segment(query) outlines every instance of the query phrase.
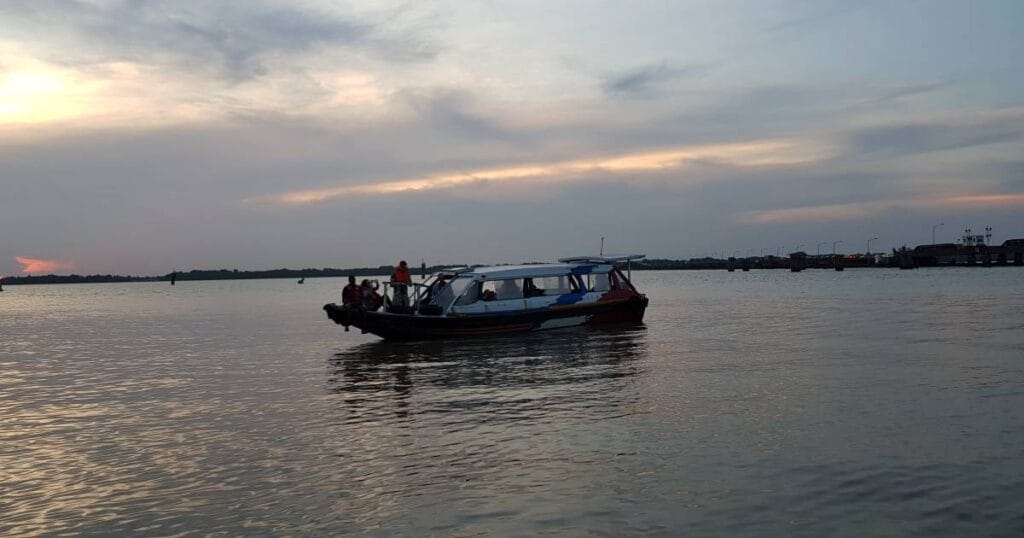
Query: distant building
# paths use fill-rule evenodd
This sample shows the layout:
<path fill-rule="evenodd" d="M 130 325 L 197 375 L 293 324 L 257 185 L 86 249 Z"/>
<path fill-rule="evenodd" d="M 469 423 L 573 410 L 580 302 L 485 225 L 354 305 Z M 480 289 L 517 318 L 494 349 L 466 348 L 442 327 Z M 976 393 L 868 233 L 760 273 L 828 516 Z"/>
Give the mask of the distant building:
<path fill-rule="evenodd" d="M 965 234 L 958 243 L 948 243 L 916 246 L 911 252 L 915 264 L 919 266 L 941 266 L 987 264 L 1007 265 L 1005 264 L 1024 265 L 1024 239 L 1013 239 L 1005 241 L 1002 245 L 995 246 L 986 244 L 986 236 Z"/>

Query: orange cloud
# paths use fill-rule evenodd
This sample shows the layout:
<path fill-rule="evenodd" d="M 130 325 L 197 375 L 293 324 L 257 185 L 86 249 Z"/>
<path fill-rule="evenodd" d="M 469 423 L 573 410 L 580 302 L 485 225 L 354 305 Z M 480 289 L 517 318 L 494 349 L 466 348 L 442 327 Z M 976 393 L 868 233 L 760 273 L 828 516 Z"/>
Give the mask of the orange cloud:
<path fill-rule="evenodd" d="M 579 180 L 595 174 L 625 174 L 638 172 L 682 169 L 693 163 L 703 161 L 720 163 L 740 167 L 802 164 L 817 161 L 831 156 L 831 147 L 808 140 L 772 139 L 740 143 L 693 146 L 604 157 L 587 158 L 540 164 L 526 164 L 508 167 L 436 174 L 418 178 L 401 179 L 377 183 L 367 183 L 289 192 L 246 199 L 245 204 L 294 205 L 306 205 L 352 195 L 382 195 L 406 192 L 449 188 L 481 181 L 568 181 Z"/>
<path fill-rule="evenodd" d="M 74 269 L 74 264 L 68 262 L 64 262 L 51 260 L 43 260 L 17 256 L 15 258 L 16 262 L 22 265 L 22 272 L 30 274 L 35 273 L 52 273 L 56 271 L 66 270 L 70 270 Z"/>
<path fill-rule="evenodd" d="M 1024 193 L 1011 193 L 1009 194 L 983 194 L 922 197 L 843 204 L 797 207 L 753 212 L 745 215 L 744 222 L 752 224 L 768 224 L 781 223 L 842 221 L 868 219 L 888 211 L 903 209 L 975 208 L 993 208 L 1024 207 Z"/>

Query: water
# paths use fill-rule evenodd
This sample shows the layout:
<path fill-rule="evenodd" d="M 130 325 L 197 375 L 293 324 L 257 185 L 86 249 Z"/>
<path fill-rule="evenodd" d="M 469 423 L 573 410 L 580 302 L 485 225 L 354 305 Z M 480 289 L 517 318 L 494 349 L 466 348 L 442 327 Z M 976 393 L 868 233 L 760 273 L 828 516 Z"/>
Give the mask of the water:
<path fill-rule="evenodd" d="M 588 535 L 1020 536 L 1024 523 L 1024 269 L 983 269 L 720 272 L 637 272 L 634 280 L 652 299 L 644 328 L 628 330 L 571 329 L 496 340 L 391 344 L 326 321 L 320 305 L 340 295 L 341 279 L 237 281 L 6 287 L 0 298 L 0 536 L 29 536 L 55 533 L 169 535 L 197 532 L 236 534 L 477 535 Z"/>

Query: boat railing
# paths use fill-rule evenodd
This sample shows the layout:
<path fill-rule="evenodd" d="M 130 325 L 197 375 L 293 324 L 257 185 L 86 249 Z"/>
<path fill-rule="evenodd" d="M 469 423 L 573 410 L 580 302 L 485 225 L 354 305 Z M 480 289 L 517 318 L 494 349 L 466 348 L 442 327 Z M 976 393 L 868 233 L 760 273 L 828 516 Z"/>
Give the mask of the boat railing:
<path fill-rule="evenodd" d="M 395 283 L 384 281 L 381 294 L 385 307 L 389 307 L 395 304 L 396 296 L 400 289 L 404 287 L 408 301 L 408 306 L 411 307 L 418 304 L 427 296 L 430 285 L 422 283 Z"/>

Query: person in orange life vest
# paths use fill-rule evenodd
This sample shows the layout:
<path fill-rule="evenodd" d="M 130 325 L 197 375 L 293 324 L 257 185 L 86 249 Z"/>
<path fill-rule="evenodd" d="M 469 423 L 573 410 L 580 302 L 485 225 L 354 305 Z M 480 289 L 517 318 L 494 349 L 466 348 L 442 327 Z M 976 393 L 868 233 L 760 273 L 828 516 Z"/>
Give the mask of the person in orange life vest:
<path fill-rule="evenodd" d="M 356 308 L 362 306 L 363 300 L 363 292 L 361 287 L 356 282 L 355 275 L 350 275 L 348 278 L 348 284 L 343 288 L 342 299 L 343 306 L 350 308 Z"/>
<path fill-rule="evenodd" d="M 407 308 L 409 305 L 408 286 L 412 284 L 412 280 L 406 260 L 401 260 L 391 276 L 390 282 L 394 288 L 393 306 L 400 308 Z"/>

